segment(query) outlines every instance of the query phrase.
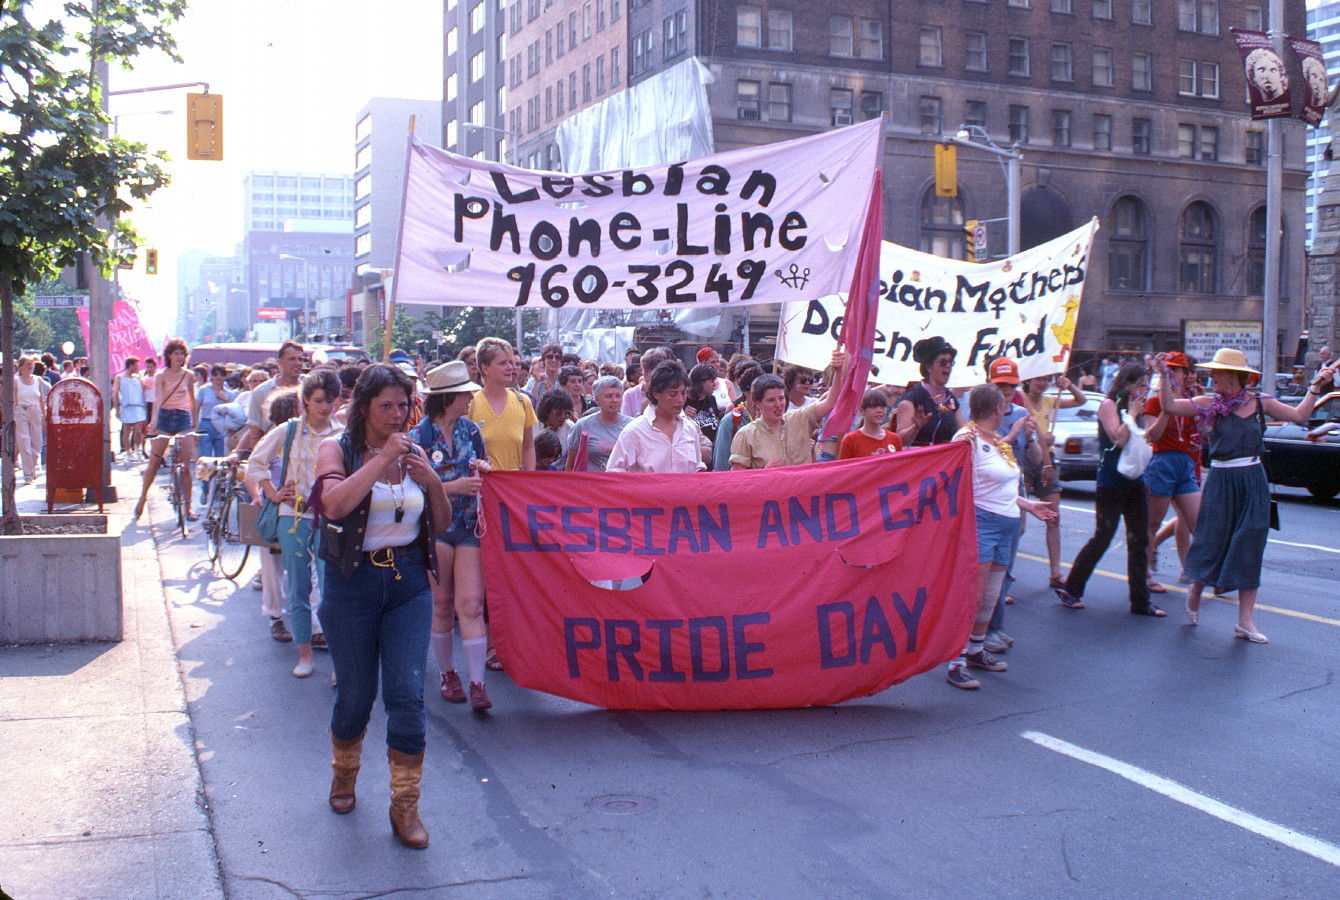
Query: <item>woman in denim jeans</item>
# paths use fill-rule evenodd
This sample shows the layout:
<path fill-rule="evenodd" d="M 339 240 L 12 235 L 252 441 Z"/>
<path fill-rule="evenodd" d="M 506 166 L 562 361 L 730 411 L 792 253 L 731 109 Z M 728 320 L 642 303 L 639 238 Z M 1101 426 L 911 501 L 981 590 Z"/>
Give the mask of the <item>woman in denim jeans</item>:
<path fill-rule="evenodd" d="M 414 382 L 396 367 L 379 363 L 364 369 L 355 386 L 345 434 L 323 442 L 318 453 L 315 503 L 321 516 L 320 555 L 324 576 L 319 615 L 338 681 L 331 723 L 334 776 L 328 801 L 336 813 L 349 813 L 355 806 L 354 786 L 360 763 L 362 741 L 376 696 L 380 669 L 382 698 L 387 715 L 387 738 L 391 791 L 390 819 L 396 836 L 409 848 L 424 849 L 430 839 L 417 811 L 425 743 L 424 672 L 432 614 L 429 572 L 434 569 L 433 536 L 450 524 L 451 513 L 442 484 L 425 455 L 404 433 L 412 407 Z"/>

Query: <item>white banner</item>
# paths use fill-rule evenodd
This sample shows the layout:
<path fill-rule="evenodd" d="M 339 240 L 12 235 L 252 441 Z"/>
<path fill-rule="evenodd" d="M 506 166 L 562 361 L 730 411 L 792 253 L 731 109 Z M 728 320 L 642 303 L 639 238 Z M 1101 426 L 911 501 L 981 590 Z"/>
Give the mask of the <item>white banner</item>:
<path fill-rule="evenodd" d="M 455 155 L 411 138 L 397 267 L 396 303 L 539 307 L 680 309 L 813 300 L 847 289 L 855 263 L 857 245 L 880 145 L 882 118 L 789 142 L 740 149 L 687 162 L 577 175 L 536 172 Z"/>
<path fill-rule="evenodd" d="M 911 348 L 921 339 L 937 335 L 946 339 L 958 352 L 949 387 L 965 387 L 985 382 L 985 366 L 996 357 L 1005 355 L 1019 363 L 1021 378 L 1039 377 L 1063 370 L 1075 333 L 1092 240 L 1099 224 L 1096 218 L 1072 232 L 1007 259 L 981 264 L 933 256 L 884 241 L 880 261 L 880 303 L 870 380 L 881 384 L 907 384 L 922 378 Z M 845 312 L 845 294 L 785 307 L 780 323 L 777 356 L 784 361 L 820 370 L 828 364 Z"/>

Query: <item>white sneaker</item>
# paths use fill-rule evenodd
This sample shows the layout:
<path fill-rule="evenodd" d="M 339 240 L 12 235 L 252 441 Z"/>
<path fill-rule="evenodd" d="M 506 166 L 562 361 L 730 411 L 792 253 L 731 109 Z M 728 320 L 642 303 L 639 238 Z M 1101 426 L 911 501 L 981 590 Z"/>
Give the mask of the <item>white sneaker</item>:
<path fill-rule="evenodd" d="M 300 660 L 295 666 L 292 671 L 293 676 L 299 678 L 304 678 L 310 676 L 313 670 L 313 664 L 311 660 Z"/>

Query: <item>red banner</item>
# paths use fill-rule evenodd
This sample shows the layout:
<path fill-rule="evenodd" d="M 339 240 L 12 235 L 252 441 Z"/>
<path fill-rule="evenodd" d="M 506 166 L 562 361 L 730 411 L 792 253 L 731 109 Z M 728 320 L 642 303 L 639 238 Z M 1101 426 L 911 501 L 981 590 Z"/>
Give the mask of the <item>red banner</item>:
<path fill-rule="evenodd" d="M 484 527 L 483 556 L 491 624 L 499 656 L 518 685 L 615 709 L 753 709 L 826 705 L 873 694 L 958 656 L 970 628 L 977 589 L 976 540 L 968 446 L 953 444 L 855 460 L 776 469 L 685 475 L 606 473 L 493 472 L 485 477 L 481 498 Z"/>
<path fill-rule="evenodd" d="M 156 354 L 151 343 L 141 324 L 135 306 L 124 300 L 116 300 L 114 306 L 113 317 L 109 323 L 109 371 L 114 375 L 123 371 L 126 357 L 137 356 L 141 361 Z M 91 346 L 89 335 L 89 307 L 83 307 L 76 310 L 86 348 Z"/>

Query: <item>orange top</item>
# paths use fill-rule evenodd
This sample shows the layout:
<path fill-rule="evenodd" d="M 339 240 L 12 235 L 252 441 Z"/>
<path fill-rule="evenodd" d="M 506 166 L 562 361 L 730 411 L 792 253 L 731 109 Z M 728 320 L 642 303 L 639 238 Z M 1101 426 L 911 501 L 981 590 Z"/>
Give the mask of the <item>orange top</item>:
<path fill-rule="evenodd" d="M 157 374 L 155 379 L 157 408 L 191 412 L 194 392 L 194 374 L 186 369 L 175 371 L 164 369 Z"/>
<path fill-rule="evenodd" d="M 1189 417 L 1170 415 L 1169 420 L 1160 438 L 1151 444 L 1154 452 L 1173 450 L 1183 451 L 1196 459 L 1200 446 L 1200 436 L 1194 419 Z M 1145 405 L 1144 416 L 1158 417 L 1162 411 L 1160 397 L 1156 394 L 1149 397 Z"/>
<path fill-rule="evenodd" d="M 843 436 L 839 450 L 838 459 L 860 458 L 899 451 L 903 446 L 900 436 L 895 432 L 886 430 L 883 437 L 879 439 L 872 438 L 858 429 Z"/>

